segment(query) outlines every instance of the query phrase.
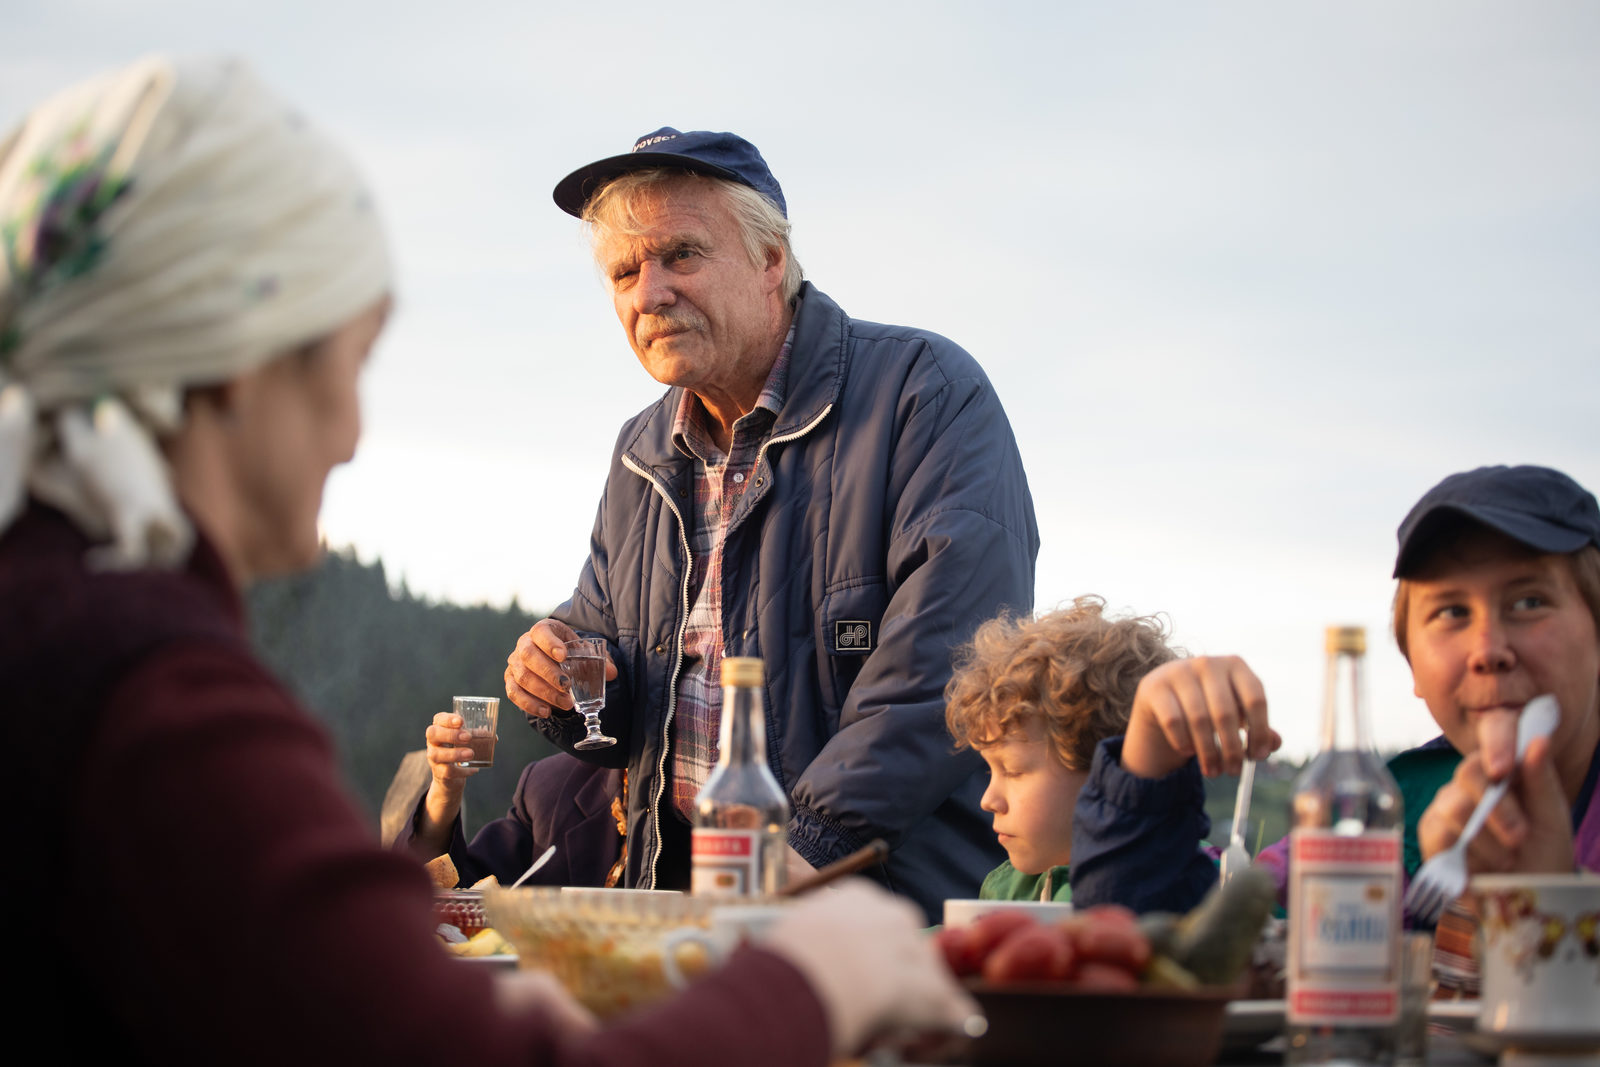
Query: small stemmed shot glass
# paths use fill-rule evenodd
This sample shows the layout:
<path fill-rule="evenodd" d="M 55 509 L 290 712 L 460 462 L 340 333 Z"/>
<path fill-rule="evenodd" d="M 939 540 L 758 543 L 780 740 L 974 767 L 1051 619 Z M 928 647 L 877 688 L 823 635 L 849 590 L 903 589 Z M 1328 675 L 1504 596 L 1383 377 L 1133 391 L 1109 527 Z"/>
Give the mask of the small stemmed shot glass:
<path fill-rule="evenodd" d="M 579 638 L 566 642 L 566 658 L 561 665 L 570 679 L 570 689 L 576 710 L 582 713 L 586 730 L 585 737 L 573 746 L 580 751 L 607 747 L 617 743 L 616 739 L 603 733 L 600 726 L 599 713 L 605 703 L 606 642 L 598 638 Z"/>

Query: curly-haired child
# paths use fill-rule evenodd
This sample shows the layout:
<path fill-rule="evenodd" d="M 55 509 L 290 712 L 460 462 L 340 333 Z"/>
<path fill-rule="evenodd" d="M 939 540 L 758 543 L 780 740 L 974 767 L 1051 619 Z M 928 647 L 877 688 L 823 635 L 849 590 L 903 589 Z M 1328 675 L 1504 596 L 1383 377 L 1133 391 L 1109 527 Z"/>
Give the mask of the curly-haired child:
<path fill-rule="evenodd" d="M 1071 606 L 1030 619 L 999 618 L 985 623 L 958 656 L 956 671 L 947 688 L 947 725 L 958 747 L 972 747 L 985 759 L 992 776 L 980 805 L 994 816 L 994 829 L 1009 858 L 986 877 L 979 895 L 983 899 L 1067 901 L 1071 893 L 1068 878 L 1075 808 L 1100 741 L 1125 734 L 1139 681 L 1150 671 L 1181 654 L 1167 645 L 1165 627 L 1154 616 L 1110 617 L 1100 596 L 1081 596 Z"/>

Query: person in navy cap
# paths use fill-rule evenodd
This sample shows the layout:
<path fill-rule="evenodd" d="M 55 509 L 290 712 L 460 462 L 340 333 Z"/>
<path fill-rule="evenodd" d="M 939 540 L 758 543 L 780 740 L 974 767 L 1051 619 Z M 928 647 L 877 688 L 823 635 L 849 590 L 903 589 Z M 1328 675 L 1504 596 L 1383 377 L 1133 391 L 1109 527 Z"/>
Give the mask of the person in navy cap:
<path fill-rule="evenodd" d="M 880 837 L 893 851 L 871 876 L 937 915 L 946 896 L 970 896 L 1001 857 L 980 805 L 984 766 L 971 752 L 954 752 L 943 727 L 943 697 L 954 649 L 987 618 L 1031 611 L 1038 535 L 1030 493 L 1012 429 L 983 368 L 955 343 L 927 331 L 856 320 L 804 279 L 793 251 L 785 195 L 756 147 L 734 134 L 664 128 L 640 138 L 632 151 L 581 167 L 555 186 L 556 204 L 586 222 L 616 315 L 638 360 L 668 392 L 622 426 L 595 523 L 589 559 L 570 600 L 520 638 L 505 670 L 507 693 L 537 727 L 567 749 L 582 736 L 556 651 L 575 633 L 605 637 L 610 655 L 604 728 L 619 744 L 582 757 L 629 768 L 627 886 L 675 887 L 687 884 L 692 803 L 715 762 L 724 656 L 758 656 L 765 662 L 768 759 L 793 808 L 788 837 L 790 874 L 825 865 Z"/>
<path fill-rule="evenodd" d="M 1600 872 L 1600 806 L 1594 803 L 1600 756 L 1600 512 L 1594 496 L 1565 474 L 1546 467 L 1483 467 L 1447 478 L 1422 497 L 1400 528 L 1394 620 L 1395 637 L 1411 666 L 1415 686 L 1453 749 L 1464 757 L 1421 815 L 1417 834 L 1424 859 L 1453 844 L 1488 784 L 1509 777 L 1512 786 L 1468 851 L 1468 866 L 1475 871 L 1566 872 L 1577 867 Z M 1516 755 L 1517 720 L 1528 701 L 1545 693 L 1555 696 L 1561 715 L 1549 740 L 1534 740 L 1520 762 Z"/>

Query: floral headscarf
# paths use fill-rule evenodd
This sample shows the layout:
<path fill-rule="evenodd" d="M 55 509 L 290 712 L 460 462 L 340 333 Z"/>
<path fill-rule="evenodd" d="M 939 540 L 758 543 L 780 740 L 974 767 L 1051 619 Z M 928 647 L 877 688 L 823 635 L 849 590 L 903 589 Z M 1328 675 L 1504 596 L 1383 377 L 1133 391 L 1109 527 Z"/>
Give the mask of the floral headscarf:
<path fill-rule="evenodd" d="M 34 111 L 0 145 L 0 534 L 16 519 L 29 493 L 64 510 L 93 539 L 105 541 L 90 562 L 106 568 L 173 567 L 186 559 L 193 537 L 156 441 L 181 427 L 184 388 L 219 383 L 327 334 L 383 296 L 392 282 L 386 242 L 365 186 L 345 156 L 236 62 L 150 59 L 67 90 Z"/>

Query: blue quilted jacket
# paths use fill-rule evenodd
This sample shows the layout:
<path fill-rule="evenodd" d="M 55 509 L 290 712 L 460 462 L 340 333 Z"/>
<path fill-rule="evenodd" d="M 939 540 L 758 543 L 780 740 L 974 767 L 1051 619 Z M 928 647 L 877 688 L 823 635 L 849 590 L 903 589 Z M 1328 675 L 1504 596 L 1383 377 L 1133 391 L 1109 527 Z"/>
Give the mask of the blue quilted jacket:
<path fill-rule="evenodd" d="M 947 896 L 971 897 L 1002 855 L 979 802 L 985 780 L 982 763 L 971 751 L 955 753 L 943 722 L 943 691 L 951 672 L 951 651 L 991 615 L 1031 610 L 1038 535 L 1029 489 L 1012 431 L 993 388 L 973 358 L 947 339 L 922 331 L 853 320 L 807 283 L 797 314 L 787 397 L 730 526 L 724 555 L 724 653 L 763 658 L 770 768 L 792 801 L 791 844 L 813 865 L 822 866 L 881 836 L 894 851 L 873 877 L 915 900 L 936 919 Z M 673 389 L 622 428 L 592 535 L 591 554 L 571 599 L 553 614 L 579 631 L 606 637 L 619 670 L 601 718 L 619 745 L 580 757 L 630 767 L 627 885 L 652 887 L 657 871 L 669 725 L 674 713 L 689 592 L 692 464 L 670 441 L 680 390 Z M 536 724 L 566 749 L 582 734 L 577 715 L 556 716 Z"/>

